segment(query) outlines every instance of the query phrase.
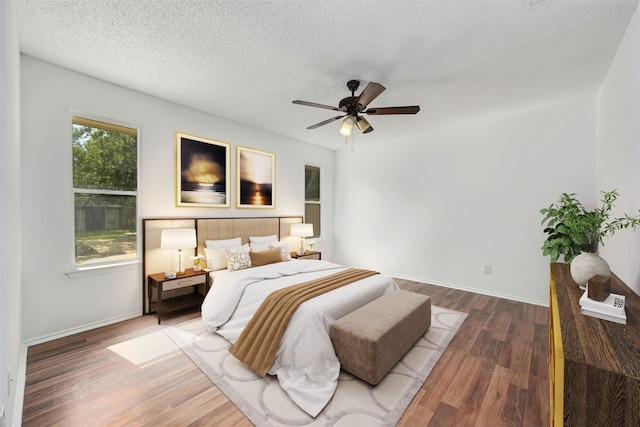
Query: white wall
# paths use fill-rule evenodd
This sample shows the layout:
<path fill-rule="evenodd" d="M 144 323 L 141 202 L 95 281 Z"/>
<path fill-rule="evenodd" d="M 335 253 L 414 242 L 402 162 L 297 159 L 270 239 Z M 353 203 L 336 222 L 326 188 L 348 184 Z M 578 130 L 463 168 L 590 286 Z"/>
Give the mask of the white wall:
<path fill-rule="evenodd" d="M 616 188 L 621 192 L 613 216 L 618 216 L 624 213 L 635 215 L 640 207 L 640 111 L 640 9 L 637 9 L 620 44 L 598 96 L 597 169 L 596 189 L 606 191 Z M 608 262 L 613 271 L 636 292 L 640 294 L 640 230 L 635 231 L 623 230 L 605 241 L 605 246 L 600 249 L 601 254 Z"/>
<path fill-rule="evenodd" d="M 541 248 L 544 238 L 539 210 L 555 201 L 562 192 L 576 192 L 590 199 L 594 182 L 595 152 L 595 94 L 581 94 L 571 99 L 493 115 L 467 119 L 414 138 L 373 146 L 367 145 L 365 136 L 358 139 L 354 153 L 347 150 L 336 153 L 336 231 L 335 250 L 337 262 L 372 268 L 391 274 L 442 285 L 542 304 L 548 301 L 549 259 L 542 256 Z M 492 274 L 483 274 L 484 264 L 491 264 Z"/>
<path fill-rule="evenodd" d="M 73 231 L 71 180 L 71 110 L 127 123 L 140 128 L 141 148 L 140 217 L 220 217 L 304 215 L 304 162 L 312 162 L 324 168 L 323 185 L 327 211 L 325 229 L 327 235 L 332 236 L 333 152 L 216 117 L 73 72 L 27 56 L 22 56 L 22 169 L 21 184 L 23 224 L 22 251 L 24 259 L 29 260 L 23 272 L 23 323 L 25 340 L 37 340 L 141 314 L 142 303 L 142 282 L 140 265 L 132 269 L 70 279 L 64 272 L 70 269 Z M 175 135 L 176 130 L 229 142 L 234 154 L 236 144 L 276 153 L 276 208 L 268 210 L 248 209 L 176 208 L 175 202 Z M 331 241 L 319 242 L 324 257 L 331 260 Z M 235 165 L 233 160 L 231 171 L 234 178 Z"/>
<path fill-rule="evenodd" d="M 18 185 L 20 174 L 20 140 L 19 51 L 16 20 L 12 2 L 1 1 L 0 6 L 0 166 L 0 405 L 6 409 L 6 425 L 17 425 L 21 419 L 21 413 L 15 413 L 16 402 L 20 402 L 17 406 L 21 408 L 21 396 L 16 396 L 16 385 L 19 380 L 19 363 L 22 344 L 21 311 L 21 285 L 20 226 L 21 222 L 20 207 L 20 189 Z M 7 377 L 10 369 L 11 381 Z"/>

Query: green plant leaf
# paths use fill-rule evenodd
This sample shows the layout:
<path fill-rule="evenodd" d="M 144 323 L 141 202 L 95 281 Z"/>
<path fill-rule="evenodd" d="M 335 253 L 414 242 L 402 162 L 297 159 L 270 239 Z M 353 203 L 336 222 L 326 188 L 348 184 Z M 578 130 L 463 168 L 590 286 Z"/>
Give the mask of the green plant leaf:
<path fill-rule="evenodd" d="M 543 216 L 541 223 L 544 227 L 544 232 L 547 236 L 543 246 L 543 255 L 551 257 L 553 263 L 562 255 L 567 263 L 583 250 L 596 251 L 599 244 L 604 246 L 604 240 L 613 235 L 616 231 L 629 228 L 635 229 L 640 223 L 640 209 L 638 215 L 633 217 L 627 214 L 618 218 L 610 219 L 610 214 L 619 195 L 616 189 L 608 192 L 601 191 L 601 204 L 588 212 L 576 197 L 576 193 L 562 193 L 557 202 L 552 204 L 548 208 L 544 208 L 539 211 Z"/>

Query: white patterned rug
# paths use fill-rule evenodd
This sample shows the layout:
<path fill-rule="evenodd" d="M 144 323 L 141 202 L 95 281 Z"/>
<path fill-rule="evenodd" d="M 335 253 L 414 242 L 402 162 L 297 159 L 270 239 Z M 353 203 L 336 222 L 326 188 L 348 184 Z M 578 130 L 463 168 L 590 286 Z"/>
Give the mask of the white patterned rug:
<path fill-rule="evenodd" d="M 432 305 L 432 324 L 427 332 L 379 384 L 374 387 L 341 370 L 336 392 L 330 402 L 316 418 L 310 416 L 296 406 L 282 390 L 276 378 L 271 376 L 262 378 L 245 367 L 228 352 L 229 343 L 223 338 L 205 330 L 200 319 L 194 320 L 163 330 L 182 350 L 243 413 L 257 426 L 330 426 L 341 425 L 392 426 L 396 424 L 421 386 L 424 382 L 465 319 L 467 314 Z"/>

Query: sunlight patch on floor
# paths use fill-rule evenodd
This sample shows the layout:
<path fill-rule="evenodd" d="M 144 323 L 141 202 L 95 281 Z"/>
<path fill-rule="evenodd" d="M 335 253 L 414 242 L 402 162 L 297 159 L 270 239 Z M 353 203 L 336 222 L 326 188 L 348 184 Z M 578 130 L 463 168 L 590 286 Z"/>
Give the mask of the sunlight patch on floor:
<path fill-rule="evenodd" d="M 173 342 L 162 330 L 151 333 L 116 344 L 107 348 L 122 357 L 137 365 L 143 365 L 158 361 L 174 352 L 180 350 Z"/>
<path fill-rule="evenodd" d="M 181 342 L 180 347 L 191 345 L 204 339 L 200 336 L 191 332 L 175 328 L 173 328 L 173 333 L 180 338 Z"/>

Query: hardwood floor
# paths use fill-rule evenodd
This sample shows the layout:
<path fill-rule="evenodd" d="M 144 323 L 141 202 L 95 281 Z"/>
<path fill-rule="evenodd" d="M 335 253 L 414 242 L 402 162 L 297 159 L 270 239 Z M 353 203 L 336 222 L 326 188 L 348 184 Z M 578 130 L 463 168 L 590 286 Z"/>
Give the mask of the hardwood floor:
<path fill-rule="evenodd" d="M 164 317 L 160 327 L 155 316 L 146 316 L 30 347 L 28 351 L 23 417 L 23 426 L 163 426 L 249 426 L 253 425 L 241 413 L 180 350 L 173 350 L 154 360 L 133 363 L 108 348 L 123 342 L 199 316 L 193 312 Z M 401 288 L 429 295 L 433 304 L 469 313 L 467 319 L 411 403 L 398 426 L 547 426 L 549 421 L 548 346 L 548 308 L 404 280 L 396 279 Z"/>

